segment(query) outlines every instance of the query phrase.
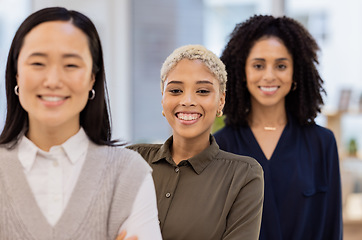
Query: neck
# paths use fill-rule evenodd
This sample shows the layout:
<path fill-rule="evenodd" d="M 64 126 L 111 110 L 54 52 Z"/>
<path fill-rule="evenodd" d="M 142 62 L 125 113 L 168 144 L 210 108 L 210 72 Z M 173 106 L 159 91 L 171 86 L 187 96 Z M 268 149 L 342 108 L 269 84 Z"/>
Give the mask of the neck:
<path fill-rule="evenodd" d="M 287 123 L 287 116 L 285 108 L 281 108 L 272 108 L 274 109 L 268 108 L 262 108 L 264 109 L 258 108 L 252 108 L 252 110 L 249 115 L 249 123 L 250 127 L 254 128 L 258 128 L 262 129 L 266 131 L 274 131 L 278 129 L 283 128 Z"/>
<path fill-rule="evenodd" d="M 178 164 L 183 160 L 189 159 L 190 158 L 198 154 L 204 150 L 210 145 L 209 136 L 206 138 L 202 140 L 198 139 L 187 139 L 180 137 L 178 137 L 174 135 L 173 140 L 171 152 L 172 152 L 172 157 L 175 163 Z"/>
<path fill-rule="evenodd" d="M 71 128 L 64 128 L 66 129 L 56 127 L 52 128 L 44 127 L 35 127 L 30 124 L 29 125 L 29 129 L 26 135 L 33 143 L 41 149 L 45 151 L 49 151 L 52 146 L 61 145 L 71 137 L 73 136 L 79 131 L 80 127 L 79 125 Z"/>

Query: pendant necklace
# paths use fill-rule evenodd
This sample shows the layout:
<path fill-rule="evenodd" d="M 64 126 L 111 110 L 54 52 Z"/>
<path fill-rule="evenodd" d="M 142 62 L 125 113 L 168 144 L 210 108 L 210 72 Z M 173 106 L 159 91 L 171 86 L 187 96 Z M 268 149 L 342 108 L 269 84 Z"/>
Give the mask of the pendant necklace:
<path fill-rule="evenodd" d="M 264 130 L 269 131 L 275 131 L 276 129 L 276 127 L 264 127 Z"/>

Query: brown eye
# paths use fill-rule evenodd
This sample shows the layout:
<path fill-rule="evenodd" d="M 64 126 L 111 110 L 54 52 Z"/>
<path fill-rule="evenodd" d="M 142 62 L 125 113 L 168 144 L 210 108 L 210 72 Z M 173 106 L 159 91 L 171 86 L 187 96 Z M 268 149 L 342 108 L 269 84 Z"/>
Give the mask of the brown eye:
<path fill-rule="evenodd" d="M 211 92 L 208 90 L 198 90 L 197 93 L 203 94 L 207 94 Z"/>
<path fill-rule="evenodd" d="M 78 65 L 72 64 L 68 64 L 64 67 L 69 68 L 78 68 Z"/>
<path fill-rule="evenodd" d="M 287 66 L 283 64 L 280 64 L 276 67 L 279 67 L 277 68 L 283 70 L 287 68 Z"/>
<path fill-rule="evenodd" d="M 263 69 L 263 65 L 259 64 L 254 64 L 253 67 L 254 68 L 258 70 Z"/>
<path fill-rule="evenodd" d="M 173 94 L 178 94 L 183 92 L 179 89 L 170 89 L 169 92 Z"/>
<path fill-rule="evenodd" d="M 44 66 L 44 64 L 40 62 L 34 62 L 29 65 L 36 66 Z"/>

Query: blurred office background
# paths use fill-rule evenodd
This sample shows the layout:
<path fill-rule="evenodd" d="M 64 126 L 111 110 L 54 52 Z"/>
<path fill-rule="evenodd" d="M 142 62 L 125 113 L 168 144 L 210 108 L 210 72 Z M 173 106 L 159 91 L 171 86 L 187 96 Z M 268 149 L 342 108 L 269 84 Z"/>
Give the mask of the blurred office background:
<path fill-rule="evenodd" d="M 319 67 L 326 91 L 325 106 L 317 121 L 321 125 L 331 128 L 335 133 L 340 153 L 344 196 L 344 207 L 347 231 L 354 232 L 354 226 L 362 226 L 362 168 L 362 73 L 362 1 L 358 0 L 209 0 L 37 0 L 0 0 L 0 131 L 3 127 L 6 111 L 4 79 L 7 54 L 13 36 L 17 28 L 28 14 L 44 7 L 61 6 L 83 12 L 92 19 L 100 34 L 103 46 L 112 114 L 113 130 L 113 137 L 123 139 L 129 142 L 162 142 L 170 136 L 171 130 L 162 114 L 159 72 L 163 61 L 175 48 L 185 44 L 202 44 L 220 55 L 234 26 L 255 14 L 271 14 L 276 16 L 287 15 L 300 21 L 316 39 L 321 47 Z M 344 239 L 354 239 L 352 234 Z"/>

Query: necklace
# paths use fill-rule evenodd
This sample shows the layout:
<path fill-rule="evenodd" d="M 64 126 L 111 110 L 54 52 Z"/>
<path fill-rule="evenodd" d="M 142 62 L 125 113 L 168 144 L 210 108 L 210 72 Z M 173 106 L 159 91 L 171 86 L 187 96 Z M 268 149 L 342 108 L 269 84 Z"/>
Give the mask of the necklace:
<path fill-rule="evenodd" d="M 276 129 L 276 127 L 264 127 L 264 130 L 269 131 L 275 131 Z"/>

